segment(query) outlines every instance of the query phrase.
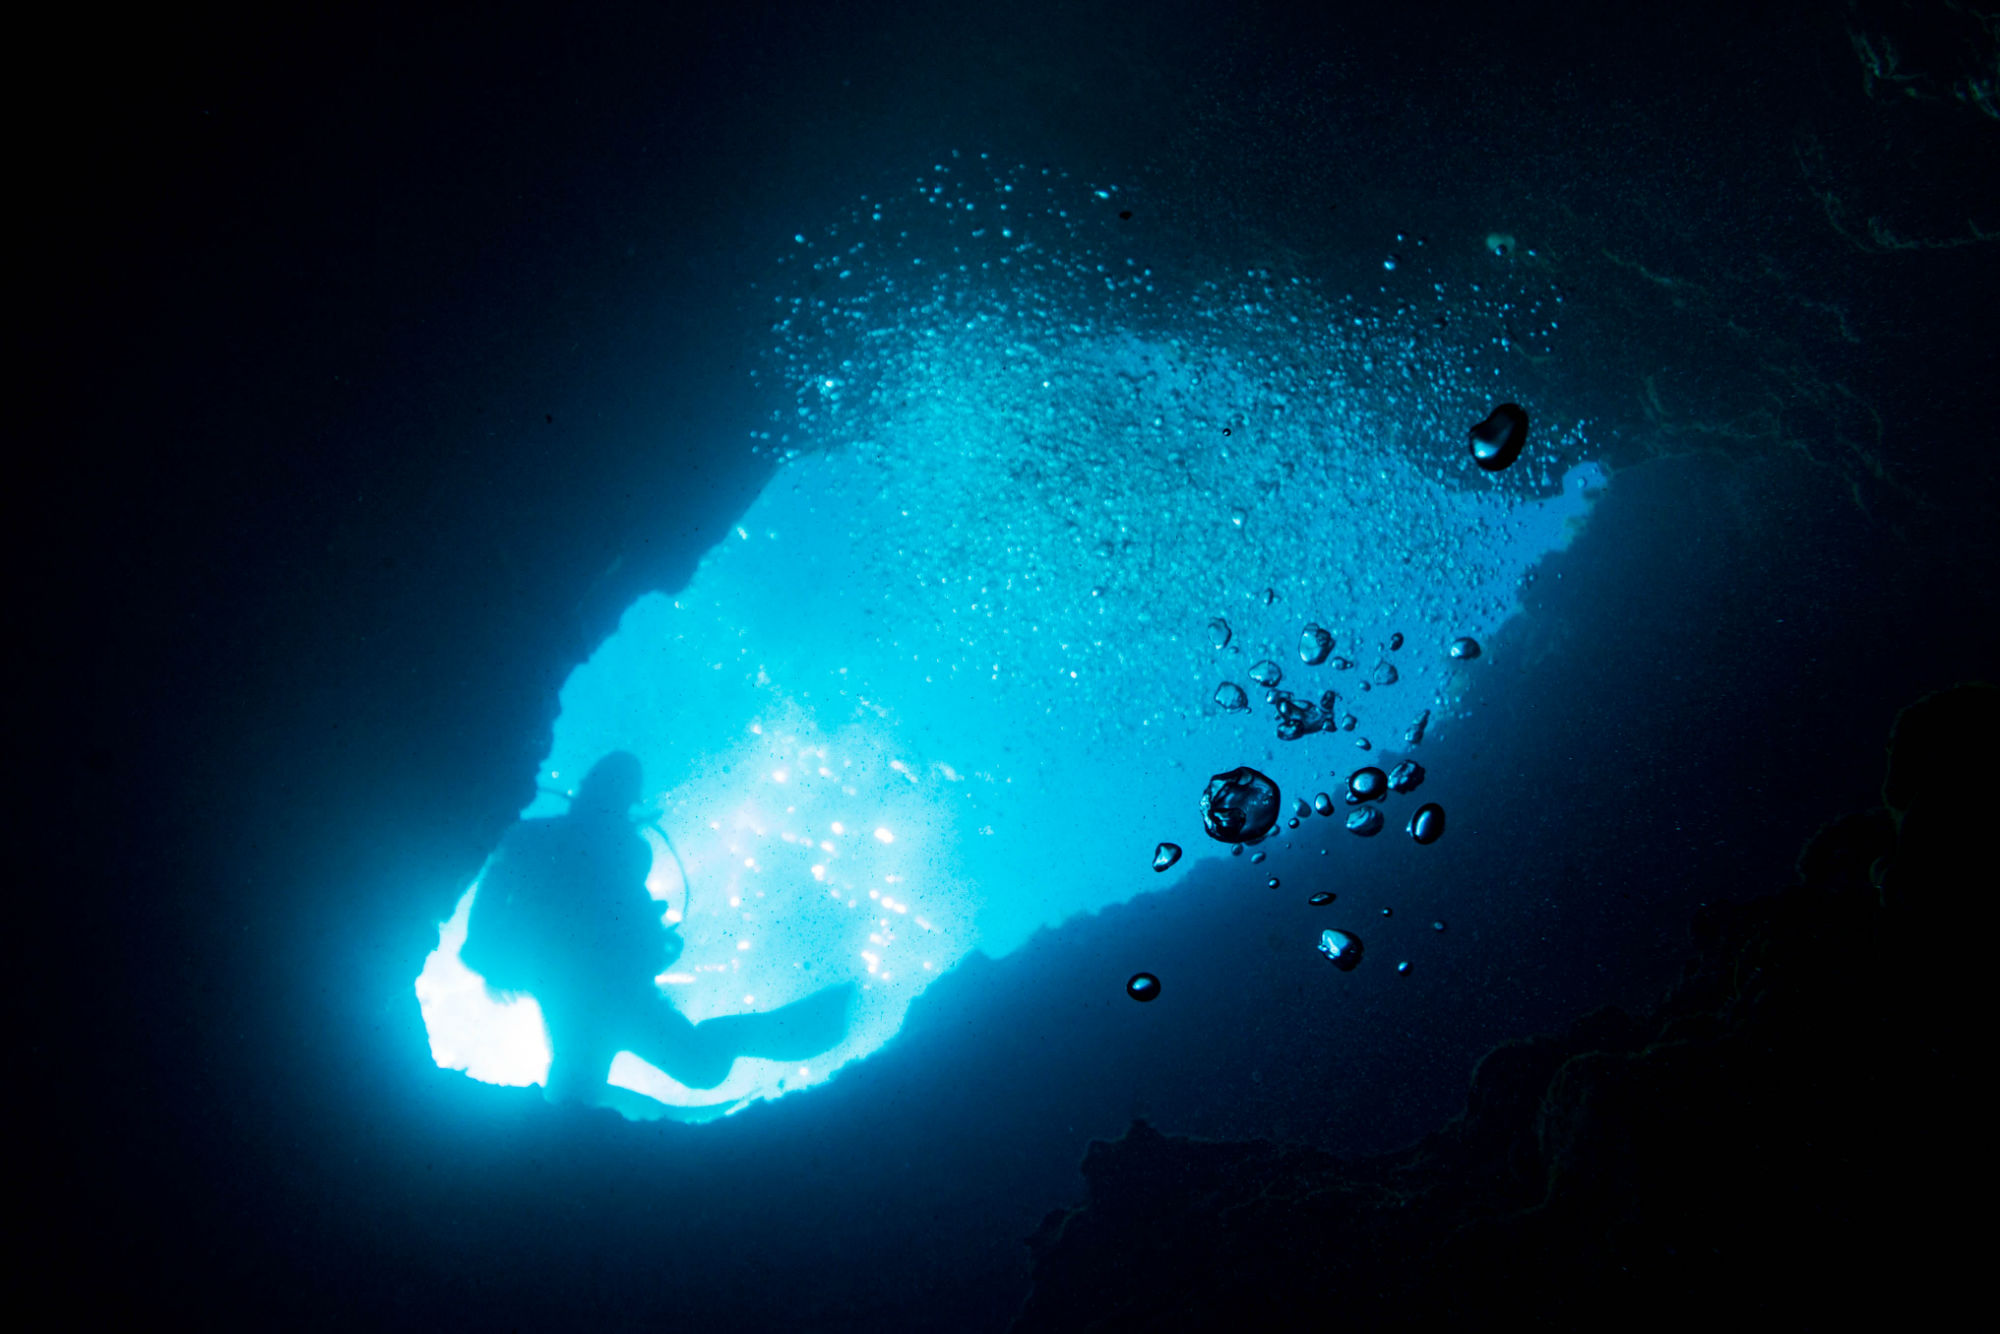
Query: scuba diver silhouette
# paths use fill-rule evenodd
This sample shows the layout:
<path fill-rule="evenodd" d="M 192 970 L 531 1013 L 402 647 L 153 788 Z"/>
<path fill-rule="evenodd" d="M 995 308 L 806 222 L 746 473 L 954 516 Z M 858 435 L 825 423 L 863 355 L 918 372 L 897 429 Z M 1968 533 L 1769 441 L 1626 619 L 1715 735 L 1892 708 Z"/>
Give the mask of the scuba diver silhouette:
<path fill-rule="evenodd" d="M 642 769 L 637 757 L 619 750 L 602 757 L 583 779 L 566 816 L 516 822 L 482 872 L 460 958 L 494 990 L 531 993 L 541 1007 L 554 1055 L 544 1093 L 551 1100 L 605 1101 L 610 1063 L 619 1051 L 630 1051 L 693 1089 L 720 1085 L 739 1056 L 794 1060 L 819 1055 L 843 1037 L 854 984 L 835 985 L 777 1010 L 691 1022 L 663 997 L 653 980 L 679 956 L 683 942 L 662 923 L 661 906 L 644 887 L 653 853 L 629 815 L 642 796 Z"/>

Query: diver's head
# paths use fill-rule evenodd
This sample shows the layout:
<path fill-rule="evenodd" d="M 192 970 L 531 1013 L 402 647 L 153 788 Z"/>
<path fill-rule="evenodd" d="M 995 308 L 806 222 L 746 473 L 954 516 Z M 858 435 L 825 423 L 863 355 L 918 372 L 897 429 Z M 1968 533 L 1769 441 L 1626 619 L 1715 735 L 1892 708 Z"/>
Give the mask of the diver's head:
<path fill-rule="evenodd" d="M 600 759 L 582 779 L 571 809 L 577 814 L 624 817 L 642 797 L 643 775 L 641 763 L 635 755 L 623 750 L 611 752 Z"/>

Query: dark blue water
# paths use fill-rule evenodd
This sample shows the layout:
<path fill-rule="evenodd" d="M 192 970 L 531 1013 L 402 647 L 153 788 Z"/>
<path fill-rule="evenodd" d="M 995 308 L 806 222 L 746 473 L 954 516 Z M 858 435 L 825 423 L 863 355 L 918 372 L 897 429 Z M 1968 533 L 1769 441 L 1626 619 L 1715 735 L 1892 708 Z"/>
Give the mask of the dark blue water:
<path fill-rule="evenodd" d="M 1921 691 L 1994 670 L 1994 470 L 1980 388 L 1994 380 L 1993 120 L 1964 89 L 1992 57 L 1950 14 L 1799 5 L 1769 16 L 1576 23 L 1534 6 L 1303 26 L 1273 14 L 1193 5 L 959 16 L 741 9 L 710 19 L 505 13 L 467 21 L 334 17 L 127 31 L 80 50 L 33 163 L 36 244 L 16 512 L 24 865 L 17 951 L 34 1264 L 65 1277 L 76 1310 L 348 1326 L 1003 1329 L 1027 1289 L 1025 1234 L 1079 1194 L 1082 1147 L 1144 1115 L 1169 1132 L 1292 1139 L 1355 1155 L 1404 1144 L 1454 1113 L 1481 1052 L 1609 1001 L 1643 1008 L 1678 970 L 1694 908 L 1783 884 L 1801 840 L 1827 818 L 1872 804 L 1893 711 Z M 1614 477 L 1577 538 L 1544 561 L 1420 754 L 1450 827 L 1431 848 L 1311 822 L 1260 865 L 1197 860 L 995 958 L 974 952 L 916 999 L 897 1038 L 827 1082 L 708 1125 L 633 1121 L 437 1068 L 411 986 L 440 922 L 525 805 L 557 728 L 557 690 L 642 594 L 682 590 L 775 475 L 748 438 L 775 402 L 747 373 L 774 344 L 760 304 L 788 242 L 957 149 L 1126 185 L 1163 279 L 1194 287 L 1254 269 L 1310 276 L 1384 328 L 1418 330 L 1580 437 Z M 1084 866 L 1113 832 L 1149 849 L 1199 828 L 1122 830 L 1111 802 L 1047 811 L 1049 865 Z M 1852 32 L 1897 38 L 1902 83 L 1867 80 Z M 1337 975 L 1312 946 L 1327 925 L 1365 937 L 1366 963 Z M 1531 290 L 1564 296 L 1559 338 L 1507 305 Z M 1056 759 L 1117 775 L 1116 739 Z M 1141 968 L 1162 978 L 1159 1000 L 1135 1006 L 1123 983 Z M 1221 523 L 1236 497 L 1176 500 Z"/>

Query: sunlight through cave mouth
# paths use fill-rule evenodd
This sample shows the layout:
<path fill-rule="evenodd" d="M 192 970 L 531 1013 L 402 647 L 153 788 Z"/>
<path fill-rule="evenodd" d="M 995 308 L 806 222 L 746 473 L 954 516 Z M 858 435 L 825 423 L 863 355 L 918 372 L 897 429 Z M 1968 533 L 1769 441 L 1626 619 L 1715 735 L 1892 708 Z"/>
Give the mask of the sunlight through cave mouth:
<path fill-rule="evenodd" d="M 1203 837 L 1196 802 L 1210 773 L 1255 763 L 1291 797 L 1328 785 L 1328 771 L 1398 753 L 1448 727 L 1462 674 L 1486 666 L 1451 656 L 1454 639 L 1487 637 L 1517 610 L 1519 585 L 1541 558 L 1569 543 L 1605 480 L 1579 423 L 1536 427 L 1525 458 L 1504 474 L 1474 468 L 1465 433 L 1508 394 L 1506 340 L 1439 333 L 1433 315 L 1502 309 L 1544 341 L 1558 336 L 1556 295 L 1527 270 L 1460 292 L 1410 273 L 1417 299 L 1374 314 L 1310 277 L 1253 269 L 1227 279 L 1166 280 L 1173 261 L 1120 238 L 1118 187 L 957 156 L 790 246 L 751 293 L 773 316 L 758 380 L 787 403 L 749 435 L 777 464 L 765 488 L 679 593 L 644 595 L 567 683 L 530 821 L 565 812 L 561 796 L 605 753 L 628 750 L 643 762 L 654 864 L 646 886 L 686 946 L 655 986 L 690 1021 L 770 1011 L 844 981 L 857 987 L 844 1038 L 806 1060 L 739 1057 L 715 1087 L 692 1088 L 626 1050 L 608 1072 L 626 1116 L 711 1117 L 818 1083 L 893 1038 L 918 993 L 973 950 L 1004 956 L 1042 928 L 1175 883 L 1224 847 Z M 478 884 L 466 889 L 415 985 L 437 1064 L 495 1084 L 542 1084 L 551 1044 L 534 997 L 494 993 L 458 958 Z M 1279 741 L 1258 664 L 1269 662 L 1298 697 L 1322 703 L 1323 729 Z M 1150 869 L 1161 839 L 1189 853 L 1166 875 Z M 1246 692 L 1246 711 L 1217 705 L 1225 682 Z"/>

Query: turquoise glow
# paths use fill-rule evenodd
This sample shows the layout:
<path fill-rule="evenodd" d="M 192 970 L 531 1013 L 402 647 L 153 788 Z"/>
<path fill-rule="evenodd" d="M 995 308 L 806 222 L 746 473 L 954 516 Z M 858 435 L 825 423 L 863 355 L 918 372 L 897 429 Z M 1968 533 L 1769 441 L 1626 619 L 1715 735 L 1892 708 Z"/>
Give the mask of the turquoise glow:
<path fill-rule="evenodd" d="M 660 990 L 691 1019 L 776 1007 L 849 977 L 862 987 L 846 1041 L 807 1063 L 741 1059 L 718 1089 L 690 1090 L 627 1052 L 611 1070 L 628 1115 L 712 1115 L 813 1084 L 893 1038 L 918 993 L 972 950 L 1005 955 L 1042 928 L 1176 882 L 1222 849 L 1201 836 L 1195 801 L 1209 773 L 1250 762 L 1272 774 L 1290 801 L 1356 761 L 1358 736 L 1392 756 L 1419 712 L 1433 710 L 1432 736 L 1449 727 L 1455 674 L 1486 668 L 1446 658 L 1454 636 L 1488 636 L 1514 612 L 1521 577 L 1574 532 L 1604 474 L 1584 463 L 1562 480 L 1469 476 L 1462 432 L 1491 407 L 1484 349 L 1434 346 L 1394 322 L 1356 317 L 1313 284 L 1265 274 L 1157 291 L 1143 260 L 1109 247 L 1098 210 L 1119 208 L 1116 192 L 979 164 L 960 180 L 942 169 L 905 199 L 866 203 L 789 261 L 829 277 L 831 296 L 779 290 L 769 365 L 797 403 L 757 437 L 780 455 L 771 481 L 680 592 L 643 596 L 567 683 L 542 784 L 562 789 L 613 748 L 637 753 L 690 887 L 658 838 L 652 891 L 688 943 Z M 473 885 L 416 980 L 436 1062 L 493 1083 L 540 1083 L 550 1056 L 533 999 L 496 1000 L 457 959 Z M 1267 711 L 1218 714 L 1213 693 L 1268 657 L 1302 693 L 1339 689 L 1356 730 L 1278 742 Z M 1303 665 L 1295 647 L 1307 621 L 1330 628 L 1352 671 Z M 1405 635 L 1396 685 L 1360 690 L 1391 632 Z M 1538 441 L 1539 458 L 1577 457 L 1584 442 L 1577 429 Z M 1165 837 L 1189 854 L 1164 876 L 1151 871 L 1154 844 Z M 1223 616 L 1235 637 L 1218 652 L 1206 626 Z M 559 814 L 562 801 L 543 796 L 523 816 Z"/>

